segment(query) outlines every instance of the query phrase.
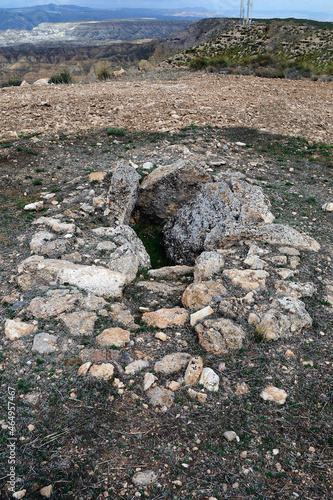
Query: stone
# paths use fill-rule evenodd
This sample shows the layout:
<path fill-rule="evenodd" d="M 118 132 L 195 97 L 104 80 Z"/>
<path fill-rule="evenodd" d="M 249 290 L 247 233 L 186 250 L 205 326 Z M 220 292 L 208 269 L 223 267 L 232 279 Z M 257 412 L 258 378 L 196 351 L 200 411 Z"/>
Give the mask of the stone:
<path fill-rule="evenodd" d="M 286 266 L 288 262 L 287 257 L 284 255 L 280 255 L 276 256 L 270 257 L 267 259 L 275 265 L 278 266 Z"/>
<path fill-rule="evenodd" d="M 143 391 L 146 391 L 150 389 L 157 379 L 157 377 L 151 373 L 149 372 L 145 374 L 144 379 Z"/>
<path fill-rule="evenodd" d="M 28 426 L 28 430 L 31 432 L 35 430 L 35 426 L 33 424 L 29 424 Z"/>
<path fill-rule="evenodd" d="M 191 326 L 195 326 L 196 323 L 201 321 L 214 313 L 214 311 L 210 306 L 206 306 L 206 307 L 190 315 L 190 322 Z"/>
<path fill-rule="evenodd" d="M 137 326 L 134 321 L 135 321 L 134 317 L 126 307 L 124 304 L 119 303 L 115 303 L 110 306 L 110 316 L 113 321 L 121 324 L 129 328 L 138 328 L 138 324 Z"/>
<path fill-rule="evenodd" d="M 242 328 L 229 319 L 220 318 L 215 320 L 205 320 L 203 323 L 196 326 L 195 330 L 198 335 L 200 344 L 204 349 L 217 355 L 224 354 L 232 350 L 240 349 L 245 338 L 246 334 Z"/>
<path fill-rule="evenodd" d="M 266 401 L 273 401 L 281 405 L 285 403 L 288 395 L 287 395 L 286 391 L 283 390 L 273 386 L 268 386 L 261 392 L 260 397 Z"/>
<path fill-rule="evenodd" d="M 36 201 L 38 202 L 31 203 L 24 206 L 24 210 L 27 211 L 39 211 L 43 209 L 44 207 L 44 202 L 42 201 Z"/>
<path fill-rule="evenodd" d="M 274 217 L 269 210 L 270 203 L 260 188 L 239 179 L 231 178 L 226 182 L 206 183 L 190 202 L 183 206 L 174 217 L 169 220 L 164 229 L 164 239 L 168 257 L 174 262 L 191 265 L 197 256 L 205 250 L 214 250 L 223 246 L 212 245 L 210 236 L 213 232 L 213 240 L 215 241 L 215 229 L 217 228 L 217 234 L 224 233 L 223 229 L 227 223 L 233 222 L 236 226 L 246 227 L 251 223 L 269 223 L 273 221 Z"/>
<path fill-rule="evenodd" d="M 4 329 L 5 337 L 11 340 L 16 340 L 24 336 L 33 334 L 37 329 L 37 325 L 24 322 L 19 319 L 7 319 L 5 323 L 5 331 Z"/>
<path fill-rule="evenodd" d="M 96 338 L 98 345 L 102 347 L 111 347 L 113 346 L 122 347 L 130 341 L 130 333 L 128 330 L 124 330 L 120 328 L 116 327 L 117 328 L 112 328 L 106 329 L 100 334 Z"/>
<path fill-rule="evenodd" d="M 171 390 L 157 386 L 147 391 L 147 395 L 151 404 L 154 406 L 160 406 L 168 408 L 171 407 L 174 401 L 174 394 Z"/>
<path fill-rule="evenodd" d="M 111 241 L 103 241 L 99 243 L 98 242 L 96 249 L 100 251 L 105 251 L 103 250 L 110 251 L 115 250 L 117 247 L 117 245 Z"/>
<path fill-rule="evenodd" d="M 191 355 L 187 353 L 182 353 L 176 352 L 178 353 L 174 353 L 164 356 L 162 359 L 155 363 L 154 368 L 154 372 L 160 372 L 165 374 L 169 374 L 178 372 L 186 367 L 191 359 Z"/>
<path fill-rule="evenodd" d="M 40 491 L 40 493 L 43 497 L 50 498 L 52 493 L 53 489 L 52 485 L 50 485 L 43 487 Z"/>
<path fill-rule="evenodd" d="M 155 334 L 155 338 L 164 342 L 168 340 L 168 336 L 164 333 L 162 332 L 158 332 Z"/>
<path fill-rule="evenodd" d="M 52 290 L 48 292 L 46 297 L 35 297 L 30 303 L 27 309 L 30 312 L 37 318 L 41 318 L 46 319 L 50 318 L 54 316 L 58 316 L 63 312 L 72 310 L 76 305 L 80 298 L 80 294 L 70 293 L 66 290 Z"/>
<path fill-rule="evenodd" d="M 151 162 L 145 162 L 144 164 L 143 162 L 142 168 L 145 170 L 151 170 L 154 166 L 155 165 Z"/>
<path fill-rule="evenodd" d="M 306 297 L 312 297 L 315 292 L 316 292 L 316 288 L 314 284 L 310 282 L 300 283 L 293 282 L 277 281 L 274 285 L 277 295 L 282 295 L 289 296 L 297 298 Z"/>
<path fill-rule="evenodd" d="M 275 340 L 279 338 L 290 336 L 292 334 L 300 334 L 303 329 L 312 327 L 312 320 L 305 308 L 305 304 L 294 297 L 286 296 L 278 296 L 272 303 L 268 310 L 258 314 L 260 318 L 260 320 L 256 327 L 257 333 L 265 340 Z"/>
<path fill-rule="evenodd" d="M 219 377 L 211 368 L 205 367 L 207 368 L 203 368 L 199 382 L 202 386 L 203 385 L 206 390 L 213 392 L 217 392 L 219 388 Z"/>
<path fill-rule="evenodd" d="M 76 227 L 74 223 L 64 223 L 62 222 L 58 219 L 50 217 L 41 217 L 34 221 L 33 220 L 33 224 L 41 224 L 45 225 L 49 227 L 55 232 L 65 233 L 72 234 L 76 232 Z"/>
<path fill-rule="evenodd" d="M 294 256 L 300 256 L 300 252 L 295 248 L 291 247 L 279 247 L 278 249 L 280 253 L 287 255 Z"/>
<path fill-rule="evenodd" d="M 61 261 L 54 259 L 45 259 L 41 256 L 32 256 L 22 262 L 18 268 L 19 272 L 22 276 L 18 276 L 18 283 L 24 290 L 29 289 L 33 286 L 45 285 L 70 284 L 99 296 L 108 295 L 112 297 L 121 297 L 123 288 L 127 282 L 126 276 L 122 274 L 102 267 L 94 266 L 87 266 L 71 263 L 67 261 Z"/>
<path fill-rule="evenodd" d="M 279 269 L 281 270 L 277 270 L 277 274 L 283 279 L 288 279 L 294 276 L 294 272 L 292 270 L 288 269 Z"/>
<path fill-rule="evenodd" d="M 125 162 L 120 162 L 115 169 L 113 173 L 107 201 L 108 205 L 108 213 L 107 218 L 109 226 L 120 225 L 128 225 L 138 197 L 139 185 L 140 176 L 130 164 Z"/>
<path fill-rule="evenodd" d="M 242 383 L 237 383 L 236 386 L 235 394 L 241 396 L 239 395 L 244 395 L 248 393 L 249 391 L 250 390 L 248 385 L 244 382 Z"/>
<path fill-rule="evenodd" d="M 322 207 L 322 210 L 325 211 L 329 212 L 333 212 L 333 202 L 329 202 L 325 203 Z"/>
<path fill-rule="evenodd" d="M 125 367 L 125 374 L 127 375 L 134 374 L 144 369 L 149 367 L 149 361 L 144 359 L 140 359 L 132 362 Z"/>
<path fill-rule="evenodd" d="M 78 370 L 78 376 L 83 376 L 87 374 L 89 370 L 92 365 L 92 362 L 86 362 L 80 366 Z"/>
<path fill-rule="evenodd" d="M 136 282 L 136 286 L 144 288 L 163 297 L 170 295 L 182 293 L 187 286 L 183 284 L 176 284 L 174 283 L 170 284 L 166 282 L 146 281 L 140 281 Z"/>
<path fill-rule="evenodd" d="M 230 279 L 234 286 L 241 286 L 245 290 L 249 291 L 254 290 L 259 290 L 265 288 L 266 284 L 266 280 L 269 275 L 268 271 L 258 270 L 251 270 L 229 269 L 223 271 L 223 275 Z"/>
<path fill-rule="evenodd" d="M 163 308 L 153 312 L 148 312 L 144 313 L 142 317 L 142 321 L 144 321 L 150 326 L 154 326 L 161 329 L 177 326 L 183 326 L 188 321 L 189 315 L 188 311 L 182 308 L 176 307 L 177 308 L 167 309 Z"/>
<path fill-rule="evenodd" d="M 110 380 L 112 377 L 114 373 L 114 366 L 110 363 L 102 363 L 100 364 L 94 364 L 90 367 L 89 374 L 95 378 L 99 379 Z"/>
<path fill-rule="evenodd" d="M 49 241 L 55 238 L 55 236 L 51 233 L 47 231 L 40 231 L 36 233 L 35 233 L 30 243 L 30 250 L 34 253 L 39 253 L 45 244 L 45 242 Z"/>
<path fill-rule="evenodd" d="M 175 381 L 171 381 L 167 386 L 167 388 L 174 392 L 178 390 L 181 386 L 181 384 L 180 383 Z"/>
<path fill-rule="evenodd" d="M 141 267 L 140 262 L 139 256 L 135 252 L 132 245 L 129 243 L 125 243 L 116 249 L 111 255 L 108 265 L 109 268 L 114 271 L 123 273 L 126 276 L 129 283 L 135 279 L 138 272 Z"/>
<path fill-rule="evenodd" d="M 31 85 L 38 86 L 45 86 L 49 85 L 49 79 L 47 78 L 42 78 L 37 80 Z"/>
<path fill-rule="evenodd" d="M 200 309 L 210 304 L 214 303 L 214 299 L 223 296 L 227 294 L 227 290 L 222 284 L 215 281 L 205 281 L 200 283 L 194 283 L 188 286 L 184 292 L 182 299 L 182 304 L 191 310 L 195 310 Z"/>
<path fill-rule="evenodd" d="M 201 373 L 203 369 L 203 361 L 201 357 L 197 356 L 192 358 L 187 366 L 184 377 L 184 384 L 187 386 L 191 385 L 192 386 L 196 385 L 200 377 Z"/>
<path fill-rule="evenodd" d="M 95 182 L 102 182 L 105 178 L 107 176 L 107 172 L 103 171 L 98 171 L 100 172 L 91 172 L 89 175 L 89 181 L 90 183 Z"/>
<path fill-rule="evenodd" d="M 95 324 L 97 317 L 94 312 L 85 311 L 81 310 L 82 311 L 76 311 L 68 314 L 64 314 L 60 315 L 60 318 L 68 329 L 71 335 L 90 335 L 93 333 Z"/>
<path fill-rule="evenodd" d="M 151 484 L 153 484 L 157 482 L 158 478 L 157 474 L 153 471 L 147 470 L 149 471 L 135 473 L 132 478 L 132 482 L 137 486 L 147 486 Z"/>
<path fill-rule="evenodd" d="M 249 325 L 253 325 L 253 324 L 255 325 L 259 323 L 260 322 L 260 318 L 254 313 L 250 313 L 248 317 L 248 323 Z"/>
<path fill-rule="evenodd" d="M 223 226 L 221 225 L 215 227 L 206 237 L 204 244 L 205 250 L 211 250 L 230 247 L 241 240 L 254 240 L 275 245 L 289 245 L 298 249 L 317 252 L 320 248 L 319 243 L 309 236 L 294 229 L 289 226 L 278 224 L 259 223 L 255 224 L 250 223 L 244 224 L 238 224 L 234 222 L 229 222 Z"/>
<path fill-rule="evenodd" d="M 33 352 L 37 352 L 40 354 L 48 354 L 56 351 L 57 349 L 57 339 L 59 338 L 54 335 L 46 333 L 47 332 L 43 332 L 36 335 L 35 336 L 33 342 L 32 350 Z"/>
<path fill-rule="evenodd" d="M 25 489 L 18 491 L 13 493 L 12 497 L 16 499 L 17 499 L 21 500 L 20 499 L 24 498 L 25 495 L 27 490 Z"/>
<path fill-rule="evenodd" d="M 233 431 L 227 431 L 223 433 L 223 437 L 228 441 L 230 442 L 234 440 L 237 440 L 235 441 L 240 442 L 240 439 L 238 435 Z"/>
<path fill-rule="evenodd" d="M 165 221 L 174 214 L 198 192 L 202 184 L 210 179 L 204 168 L 189 160 L 179 160 L 172 164 L 159 167 L 145 177 L 140 186 L 139 195 L 137 205 L 139 210 L 144 216 L 160 222 Z"/>
<path fill-rule="evenodd" d="M 300 264 L 300 258 L 296 256 L 290 256 L 289 259 L 289 265 L 291 269 L 297 269 L 297 268 Z"/>
<path fill-rule="evenodd" d="M 267 264 L 264 260 L 259 258 L 259 256 L 255 255 L 250 255 L 244 260 L 244 264 L 248 267 L 254 270 L 262 270 Z"/>
<path fill-rule="evenodd" d="M 182 266 L 179 265 L 175 266 L 169 266 L 156 269 L 151 269 L 148 271 L 148 275 L 152 278 L 157 279 L 172 279 L 184 276 L 193 274 L 193 267 L 189 266 Z"/>
<path fill-rule="evenodd" d="M 211 279 L 215 274 L 219 273 L 223 269 L 224 263 L 224 259 L 222 255 L 217 252 L 212 251 L 201 253 L 197 258 L 195 262 L 194 271 L 194 282 L 198 282 Z"/>

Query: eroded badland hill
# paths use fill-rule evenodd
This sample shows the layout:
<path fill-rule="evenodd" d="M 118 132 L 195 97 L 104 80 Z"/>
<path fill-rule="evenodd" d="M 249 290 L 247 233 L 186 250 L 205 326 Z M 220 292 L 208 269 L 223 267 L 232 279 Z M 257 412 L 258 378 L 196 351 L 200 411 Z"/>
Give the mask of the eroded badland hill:
<path fill-rule="evenodd" d="M 216 74 L 194 74 L 160 71 L 115 81 L 86 84 L 12 87 L 0 89 L 0 197 L 0 352 L 2 427 L 1 472 L 1 499 L 13 498 L 98 499 L 289 499 L 331 499 L 332 462 L 330 421 L 333 290 L 332 265 L 332 217 L 333 117 L 332 82 L 296 81 Z"/>

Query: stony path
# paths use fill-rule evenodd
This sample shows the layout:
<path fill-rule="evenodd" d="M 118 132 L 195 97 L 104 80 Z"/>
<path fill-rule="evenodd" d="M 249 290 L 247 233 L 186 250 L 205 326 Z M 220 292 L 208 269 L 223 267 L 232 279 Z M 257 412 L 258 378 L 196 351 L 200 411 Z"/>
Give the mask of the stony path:
<path fill-rule="evenodd" d="M 7 88 L 0 90 L 0 106 L 1 118 L 0 135 L 7 139 L 12 138 L 21 133 L 65 131 L 73 132 L 83 130 L 111 126 L 136 130 L 173 131 L 192 124 L 219 127 L 249 127 L 272 133 L 297 136 L 318 142 L 330 143 L 333 139 L 333 82 L 291 81 L 285 80 L 256 78 L 251 76 L 211 75 L 186 74 L 175 80 L 168 80 L 162 73 L 161 80 L 125 80 L 100 83 L 36 87 Z"/>

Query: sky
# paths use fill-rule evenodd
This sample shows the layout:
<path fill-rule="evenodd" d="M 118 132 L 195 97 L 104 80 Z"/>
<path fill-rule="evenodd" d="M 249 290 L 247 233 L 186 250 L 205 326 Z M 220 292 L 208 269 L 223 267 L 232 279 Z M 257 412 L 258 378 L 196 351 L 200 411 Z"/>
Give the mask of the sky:
<path fill-rule="evenodd" d="M 154 8 L 204 7 L 212 12 L 217 12 L 223 15 L 232 16 L 237 16 L 239 13 L 240 0 L 0 0 L 0 7 L 4 7 L 8 8 L 30 6 L 51 3 L 59 5 L 70 4 L 99 8 L 143 7 Z M 333 0 L 253 0 L 253 17 L 279 17 L 287 15 L 298 17 L 310 17 L 325 20 L 333 20 Z"/>

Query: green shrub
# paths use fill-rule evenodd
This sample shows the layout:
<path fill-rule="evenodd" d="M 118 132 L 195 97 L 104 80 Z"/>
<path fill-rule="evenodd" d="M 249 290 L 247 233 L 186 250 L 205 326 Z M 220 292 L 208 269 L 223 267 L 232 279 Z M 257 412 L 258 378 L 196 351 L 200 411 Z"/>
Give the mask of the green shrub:
<path fill-rule="evenodd" d="M 16 79 L 12 79 L 5 82 L 4 82 L 0 84 L 0 88 L 8 87 L 13 86 L 20 86 L 22 82 L 22 80 Z"/>
<path fill-rule="evenodd" d="M 113 135 L 120 136 L 124 136 L 125 132 L 125 130 L 123 129 L 113 128 L 111 127 L 107 129 L 107 135 L 109 136 Z"/>
<path fill-rule="evenodd" d="M 61 72 L 61 73 L 53 75 L 49 80 L 49 83 L 58 84 L 68 84 L 73 82 L 72 77 L 69 71 L 69 70 L 66 69 Z"/>
<path fill-rule="evenodd" d="M 192 59 L 189 65 L 192 70 L 197 71 L 201 70 L 207 67 L 208 65 L 208 60 L 202 57 L 197 57 Z"/>
<path fill-rule="evenodd" d="M 101 66 L 97 71 L 97 72 L 96 76 L 98 80 L 103 81 L 107 80 L 111 78 L 111 71 L 105 66 Z"/>

